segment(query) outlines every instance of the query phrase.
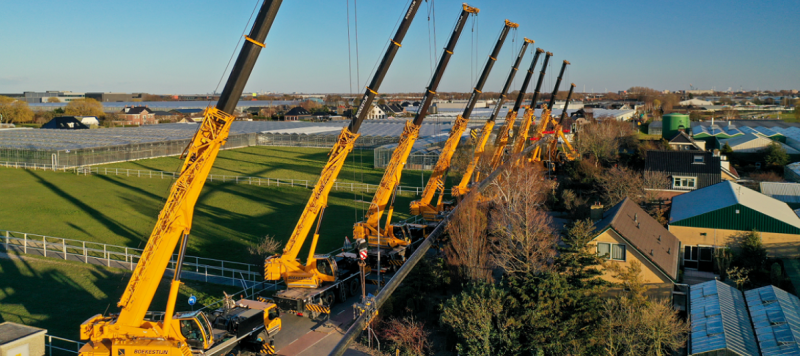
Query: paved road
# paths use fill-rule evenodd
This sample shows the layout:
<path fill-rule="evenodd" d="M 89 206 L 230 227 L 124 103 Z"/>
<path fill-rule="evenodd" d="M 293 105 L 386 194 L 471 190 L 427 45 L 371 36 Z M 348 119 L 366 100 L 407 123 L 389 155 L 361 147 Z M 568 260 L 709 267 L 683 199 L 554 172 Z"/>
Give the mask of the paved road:
<path fill-rule="evenodd" d="M 287 356 L 308 356 L 327 355 L 341 339 L 344 332 L 354 320 L 353 304 L 361 300 L 359 295 L 350 298 L 343 303 L 333 306 L 330 320 L 325 322 L 316 322 L 307 318 L 285 313 L 281 314 L 282 330 L 276 335 L 275 340 L 276 351 L 278 355 Z M 344 355 L 358 356 L 366 354 L 353 350 L 349 350 Z M 374 293 L 374 286 L 368 286 L 368 292 Z"/>

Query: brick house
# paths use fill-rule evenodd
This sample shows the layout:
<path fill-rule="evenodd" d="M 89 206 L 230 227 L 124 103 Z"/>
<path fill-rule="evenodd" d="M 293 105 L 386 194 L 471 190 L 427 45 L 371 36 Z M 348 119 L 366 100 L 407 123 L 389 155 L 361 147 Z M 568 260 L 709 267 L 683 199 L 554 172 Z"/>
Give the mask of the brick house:
<path fill-rule="evenodd" d="M 155 112 L 146 106 L 136 106 L 134 107 L 126 107 L 120 112 L 119 116 L 125 125 L 141 125 L 156 124 Z"/>

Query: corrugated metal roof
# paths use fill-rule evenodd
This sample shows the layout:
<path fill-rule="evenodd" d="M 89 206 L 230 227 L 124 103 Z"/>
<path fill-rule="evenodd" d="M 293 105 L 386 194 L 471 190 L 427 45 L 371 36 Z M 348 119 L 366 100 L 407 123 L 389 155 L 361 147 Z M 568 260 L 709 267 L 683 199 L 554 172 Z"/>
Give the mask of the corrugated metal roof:
<path fill-rule="evenodd" d="M 689 355 L 696 355 L 718 350 L 727 350 L 742 356 L 755 356 L 759 355 L 755 337 L 746 306 L 745 299 L 741 292 L 730 286 L 716 280 L 690 286 L 690 312 L 691 336 L 689 346 Z"/>
<path fill-rule="evenodd" d="M 800 229 L 800 219 L 787 204 L 763 194 L 729 181 L 724 181 L 717 184 L 676 196 L 672 200 L 672 204 L 670 220 L 670 224 L 738 204 L 744 206 L 794 227 Z"/>
<path fill-rule="evenodd" d="M 800 299 L 774 286 L 767 286 L 745 292 L 745 297 L 755 331 L 756 336 L 762 355 L 766 356 L 789 355 L 800 355 L 800 313 Z"/>
<path fill-rule="evenodd" d="M 765 182 L 764 182 L 760 182 L 760 187 L 761 193 L 768 196 L 786 203 L 800 203 L 800 184 L 796 183 Z"/>
<path fill-rule="evenodd" d="M 757 152 L 766 148 L 771 144 L 776 143 L 784 149 L 789 154 L 800 154 L 800 151 L 780 142 L 774 141 L 759 133 L 752 133 L 748 132 L 746 134 L 727 139 L 720 139 L 720 145 L 724 145 L 726 142 L 734 151 L 747 152 Z"/>

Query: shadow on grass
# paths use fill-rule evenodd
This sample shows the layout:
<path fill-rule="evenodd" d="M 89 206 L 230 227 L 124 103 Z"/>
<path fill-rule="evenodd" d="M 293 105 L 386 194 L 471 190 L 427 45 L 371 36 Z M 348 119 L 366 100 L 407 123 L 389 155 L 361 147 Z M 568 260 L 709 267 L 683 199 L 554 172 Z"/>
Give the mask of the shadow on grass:
<path fill-rule="evenodd" d="M 102 313 L 108 304 L 113 302 L 109 294 L 119 282 L 113 275 L 98 269 L 67 266 L 81 269 L 68 273 L 62 270 L 37 266 L 45 262 L 21 260 L 0 259 L 0 267 L 3 283 L 3 296 L 0 300 L 0 322 L 9 321 L 48 329 L 50 334 L 74 339 L 78 338 L 79 325 L 93 315 Z"/>
<path fill-rule="evenodd" d="M 29 170 L 24 171 L 36 178 L 39 182 L 41 184 L 60 197 L 87 213 L 93 218 L 118 236 L 125 237 L 131 239 L 136 238 L 136 232 L 104 214 L 96 209 L 88 205 L 79 199 L 71 195 L 54 184 L 49 182 L 33 171 Z"/>

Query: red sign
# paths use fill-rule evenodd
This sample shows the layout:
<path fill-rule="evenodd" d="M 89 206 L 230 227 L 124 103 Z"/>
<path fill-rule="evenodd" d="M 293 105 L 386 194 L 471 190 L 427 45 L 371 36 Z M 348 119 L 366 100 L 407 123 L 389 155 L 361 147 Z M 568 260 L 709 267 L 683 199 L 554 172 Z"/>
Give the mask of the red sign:
<path fill-rule="evenodd" d="M 360 250 L 359 255 L 361 260 L 365 260 L 367 257 L 367 250 Z"/>

